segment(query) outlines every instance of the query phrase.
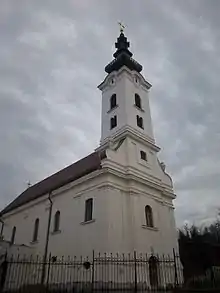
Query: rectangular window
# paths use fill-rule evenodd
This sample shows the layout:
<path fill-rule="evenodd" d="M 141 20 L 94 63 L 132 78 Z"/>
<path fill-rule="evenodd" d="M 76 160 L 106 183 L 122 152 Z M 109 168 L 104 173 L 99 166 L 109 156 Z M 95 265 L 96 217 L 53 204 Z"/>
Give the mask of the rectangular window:
<path fill-rule="evenodd" d="M 12 232 L 10 244 L 13 245 L 15 241 L 16 229 L 16 228 L 14 225 Z"/>
<path fill-rule="evenodd" d="M 89 199 L 87 199 L 85 203 L 85 216 L 84 220 L 85 222 L 90 221 L 92 220 L 93 208 L 93 199 L 91 198 Z"/>
<path fill-rule="evenodd" d="M 143 129 L 144 129 L 143 124 L 143 118 L 138 115 L 136 116 L 137 122 L 137 126 Z"/>
<path fill-rule="evenodd" d="M 140 110 L 142 108 L 141 105 L 141 99 L 139 95 L 137 94 L 135 94 L 135 102 L 136 108 L 137 106 Z"/>
<path fill-rule="evenodd" d="M 110 109 L 112 109 L 116 107 L 117 103 L 116 98 L 116 94 L 113 94 L 110 99 Z"/>
<path fill-rule="evenodd" d="M 147 161 L 147 156 L 146 152 L 145 152 L 141 150 L 140 153 L 141 159 Z"/>
<path fill-rule="evenodd" d="M 35 220 L 34 229 L 32 242 L 36 242 L 38 239 L 39 224 L 39 218 L 38 218 Z"/>
<path fill-rule="evenodd" d="M 111 118 L 110 123 L 110 128 L 112 129 L 116 127 L 117 125 L 117 117 L 115 114 L 115 116 Z"/>

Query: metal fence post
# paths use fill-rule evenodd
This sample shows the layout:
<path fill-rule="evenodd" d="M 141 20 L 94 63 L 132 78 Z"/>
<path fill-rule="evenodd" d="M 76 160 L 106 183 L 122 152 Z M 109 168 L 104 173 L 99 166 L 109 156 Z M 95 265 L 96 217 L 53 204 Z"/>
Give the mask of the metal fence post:
<path fill-rule="evenodd" d="M 0 292 L 4 292 L 3 291 L 6 279 L 8 266 L 7 255 L 7 251 L 4 256 L 4 259 L 0 267 Z"/>
<path fill-rule="evenodd" d="M 48 269 L 47 276 L 47 280 L 46 285 L 47 283 L 47 290 L 48 288 L 49 280 L 50 276 L 50 272 L 51 262 L 51 252 L 49 255 Z"/>
<path fill-rule="evenodd" d="M 93 293 L 94 287 L 94 275 L 95 271 L 94 273 L 95 267 L 95 254 L 93 249 L 92 256 L 92 280 L 91 289 L 91 293 Z"/>
<path fill-rule="evenodd" d="M 177 269 L 176 257 L 175 253 L 175 249 L 173 247 L 173 252 L 174 262 L 175 276 L 175 286 L 179 285 L 178 284 L 178 280 Z"/>
<path fill-rule="evenodd" d="M 134 292 L 137 292 L 137 264 L 136 251 L 134 251 L 134 283 L 135 281 L 134 288 Z"/>

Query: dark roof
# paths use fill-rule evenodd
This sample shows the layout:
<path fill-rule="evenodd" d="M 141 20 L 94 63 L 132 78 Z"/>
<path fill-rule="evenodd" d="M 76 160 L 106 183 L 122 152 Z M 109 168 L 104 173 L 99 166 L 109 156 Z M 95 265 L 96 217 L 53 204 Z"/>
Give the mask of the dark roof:
<path fill-rule="evenodd" d="M 101 169 L 101 160 L 106 157 L 106 152 L 95 152 L 91 154 L 65 168 L 30 187 L 22 193 L 13 201 L 1 211 L 0 215 L 6 214 L 6 213 L 46 194 L 62 186 L 80 178 L 96 170 Z"/>
<path fill-rule="evenodd" d="M 121 67 L 125 65 L 126 66 L 131 70 L 136 70 L 134 71 L 141 72 L 142 70 L 142 66 L 136 61 L 132 58 L 132 54 L 133 55 L 128 49 L 130 45 L 123 33 L 122 31 L 121 33 L 115 44 L 116 51 L 113 55 L 113 56 L 115 59 L 110 62 L 105 68 L 106 73 L 110 73 L 114 71 L 118 71 Z"/>

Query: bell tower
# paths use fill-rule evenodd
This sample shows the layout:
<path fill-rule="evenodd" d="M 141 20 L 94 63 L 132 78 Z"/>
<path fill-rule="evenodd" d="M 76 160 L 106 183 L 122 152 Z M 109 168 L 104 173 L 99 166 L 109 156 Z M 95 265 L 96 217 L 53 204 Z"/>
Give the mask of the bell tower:
<path fill-rule="evenodd" d="M 126 38 L 122 29 L 115 45 L 116 50 L 113 56 L 114 58 L 105 68 L 107 75 L 103 82 L 98 87 L 102 92 L 102 112 L 101 145 L 105 144 L 110 139 L 115 139 L 119 133 L 126 132 L 131 132 L 142 137 L 149 142 L 154 144 L 154 140 L 148 96 L 151 85 L 141 74 L 142 69 L 142 65 L 140 64 L 132 58 L 133 54 L 129 50 L 130 45 Z"/>
<path fill-rule="evenodd" d="M 114 59 L 105 67 L 106 76 L 104 80 L 98 87 L 102 93 L 101 136 L 100 145 L 97 150 L 105 150 L 106 156 L 102 163 L 103 174 L 107 174 L 102 192 L 108 202 L 105 214 L 107 225 L 105 238 L 109 246 L 109 250 L 136 251 L 152 251 L 172 253 L 172 249 L 177 247 L 177 238 L 174 215 L 173 199 L 175 199 L 171 177 L 166 173 L 165 164 L 159 161 L 157 155 L 160 149 L 155 143 L 150 111 L 149 96 L 151 85 L 142 75 L 142 65 L 132 58 L 133 54 L 129 49 L 130 45 L 122 29 L 115 45 L 116 50 L 113 55 Z"/>

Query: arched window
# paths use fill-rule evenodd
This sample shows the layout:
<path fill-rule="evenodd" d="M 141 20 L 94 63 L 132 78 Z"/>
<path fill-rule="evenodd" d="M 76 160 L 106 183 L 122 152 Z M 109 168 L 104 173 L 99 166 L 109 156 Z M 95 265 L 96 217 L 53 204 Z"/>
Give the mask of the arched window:
<path fill-rule="evenodd" d="M 86 200 L 85 205 L 85 218 L 84 220 L 85 222 L 90 221 L 92 220 L 93 208 L 93 200 L 94 199 L 90 198 Z"/>
<path fill-rule="evenodd" d="M 135 103 L 136 107 L 141 108 L 139 109 L 143 108 L 141 106 L 141 100 L 140 96 L 136 93 L 135 94 Z"/>
<path fill-rule="evenodd" d="M 38 217 L 35 221 L 34 227 L 33 240 L 31 241 L 36 242 L 38 240 L 38 236 L 39 226 L 39 221 Z"/>
<path fill-rule="evenodd" d="M 16 231 L 16 227 L 14 226 L 12 230 L 11 240 L 10 243 L 13 244 L 14 244 L 15 240 Z"/>
<path fill-rule="evenodd" d="M 58 211 L 55 213 L 54 220 L 54 232 L 56 232 L 60 230 L 60 211 Z"/>
<path fill-rule="evenodd" d="M 146 226 L 151 227 L 153 227 L 153 217 L 152 208 L 148 205 L 146 205 L 145 208 L 145 214 L 146 222 Z"/>
<path fill-rule="evenodd" d="M 117 104 L 116 95 L 117 94 L 113 94 L 110 99 L 110 109 L 111 109 L 115 108 Z"/>

